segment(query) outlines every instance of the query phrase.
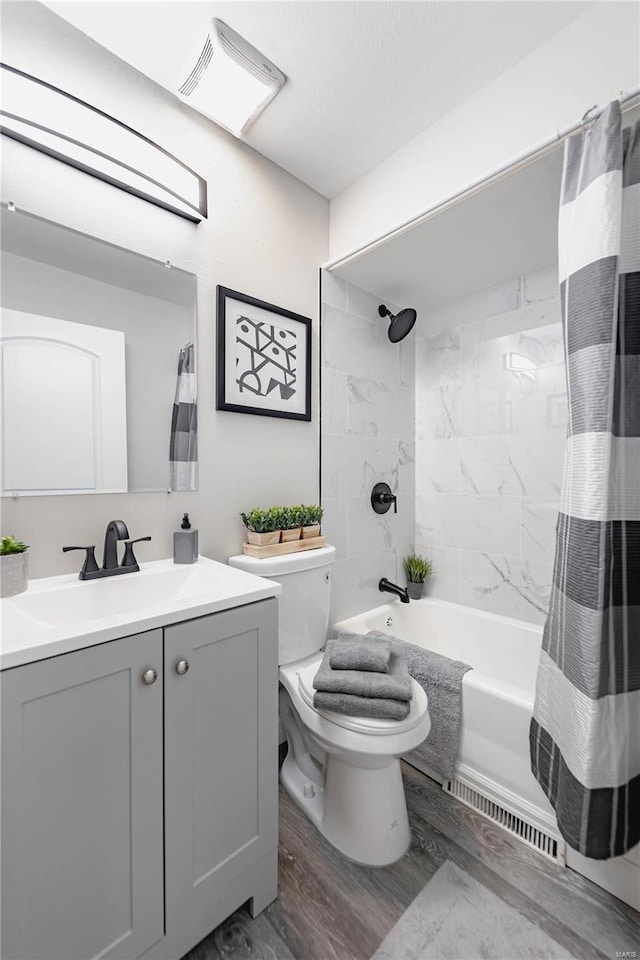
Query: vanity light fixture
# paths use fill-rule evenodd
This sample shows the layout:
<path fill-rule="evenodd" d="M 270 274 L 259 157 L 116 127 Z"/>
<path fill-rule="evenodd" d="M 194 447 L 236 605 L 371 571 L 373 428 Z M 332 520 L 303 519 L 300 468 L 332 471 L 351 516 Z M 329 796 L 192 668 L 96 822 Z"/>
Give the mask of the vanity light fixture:
<path fill-rule="evenodd" d="M 178 95 L 182 100 L 220 125 L 237 137 L 243 136 L 272 99 L 276 96 L 286 81 L 285 75 L 253 46 L 219 19 L 214 18 L 203 42 L 197 44 L 186 64 L 178 90 Z"/>
<path fill-rule="evenodd" d="M 0 63 L 3 96 L 0 111 L 0 133 L 111 185 L 196 223 L 207 217 L 207 182 L 192 169 L 146 136 L 94 106 L 44 80 L 5 63 Z"/>

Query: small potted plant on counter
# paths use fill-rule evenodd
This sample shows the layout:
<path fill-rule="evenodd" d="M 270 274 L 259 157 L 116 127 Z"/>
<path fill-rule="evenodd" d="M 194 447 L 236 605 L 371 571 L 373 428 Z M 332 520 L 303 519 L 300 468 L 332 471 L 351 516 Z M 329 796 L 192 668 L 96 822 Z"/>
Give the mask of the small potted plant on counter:
<path fill-rule="evenodd" d="M 319 536 L 321 529 L 320 525 L 323 513 L 323 508 L 319 505 L 313 504 L 311 505 L 306 505 L 302 508 L 304 512 L 302 523 L 302 538 L 307 539 Z"/>
<path fill-rule="evenodd" d="M 0 597 L 5 598 L 17 595 L 27 590 L 27 582 L 28 546 L 17 540 L 13 535 L 0 537 Z"/>
<path fill-rule="evenodd" d="M 241 513 L 240 516 L 247 530 L 247 539 L 249 543 L 259 546 L 276 544 L 280 542 L 281 530 L 281 512 L 279 508 L 271 507 L 267 509 L 254 508 L 248 513 Z"/>
<path fill-rule="evenodd" d="M 305 516 L 304 507 L 300 505 L 280 508 L 281 517 L 282 541 L 285 542 L 299 540 L 302 533 L 302 528 Z"/>
<path fill-rule="evenodd" d="M 425 579 L 433 573 L 433 563 L 419 555 L 409 555 L 403 559 L 403 566 L 407 581 L 407 591 L 410 598 L 416 600 L 421 598 L 423 594 Z"/>

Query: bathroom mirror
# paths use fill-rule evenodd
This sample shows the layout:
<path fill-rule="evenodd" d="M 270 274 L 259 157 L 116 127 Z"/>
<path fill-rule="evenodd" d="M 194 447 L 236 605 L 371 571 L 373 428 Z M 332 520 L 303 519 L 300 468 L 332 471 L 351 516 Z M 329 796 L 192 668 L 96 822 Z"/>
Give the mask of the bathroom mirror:
<path fill-rule="evenodd" d="M 195 403 L 181 403 L 180 418 L 174 416 L 174 402 L 195 399 L 196 279 L 195 275 L 26 213 L 2 208 L 0 361 L 2 365 L 0 408 L 1 494 L 7 496 L 148 491 L 195 488 Z M 178 368 L 181 357 L 182 378 L 178 391 Z"/>

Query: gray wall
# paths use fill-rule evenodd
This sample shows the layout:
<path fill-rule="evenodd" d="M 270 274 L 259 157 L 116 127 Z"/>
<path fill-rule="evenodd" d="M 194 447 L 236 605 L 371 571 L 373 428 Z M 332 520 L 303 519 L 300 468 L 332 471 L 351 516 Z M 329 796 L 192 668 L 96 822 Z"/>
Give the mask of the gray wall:
<path fill-rule="evenodd" d="M 135 128 L 176 155 L 209 181 L 209 219 L 196 226 L 15 142 L 4 139 L 1 196 L 18 207 L 194 273 L 198 280 L 198 354 L 200 458 L 200 490 L 194 493 L 168 495 L 164 493 L 29 498 L 2 501 L 2 527 L 31 544 L 31 575 L 37 577 L 77 570 L 77 556 L 61 554 L 62 544 L 100 542 L 107 520 L 117 517 L 127 521 L 132 536 L 150 533 L 154 540 L 138 552 L 141 560 L 171 556 L 173 532 L 186 509 L 199 529 L 202 553 L 219 560 L 239 551 L 243 533 L 237 512 L 258 503 L 312 501 L 318 498 L 318 266 L 327 258 L 328 202 L 309 188 L 201 116 L 61 20 L 39 3 L 3 3 L 3 59 L 88 101 Z M 312 424 L 215 411 L 215 287 L 218 282 L 313 318 L 314 376 L 313 420 Z"/>
<path fill-rule="evenodd" d="M 416 349 L 416 548 L 433 559 L 436 571 L 430 583 L 430 594 L 494 612 L 538 623 L 544 622 L 548 605 L 567 419 L 565 368 L 556 266 L 448 304 L 421 318 Z M 529 367 L 524 373 L 508 369 L 509 355 L 513 361 Z"/>
<path fill-rule="evenodd" d="M 322 291 L 322 500 L 325 510 L 323 532 L 338 551 L 332 594 L 332 621 L 378 606 L 384 599 L 376 587 L 381 576 L 404 584 L 401 568 L 402 557 L 413 548 L 414 524 L 414 333 L 400 344 L 391 344 L 386 336 L 388 323 L 376 313 L 380 299 L 323 271 Z M 372 486 L 379 481 L 387 481 L 398 497 L 398 512 L 379 516 L 372 509 L 370 501 Z"/>

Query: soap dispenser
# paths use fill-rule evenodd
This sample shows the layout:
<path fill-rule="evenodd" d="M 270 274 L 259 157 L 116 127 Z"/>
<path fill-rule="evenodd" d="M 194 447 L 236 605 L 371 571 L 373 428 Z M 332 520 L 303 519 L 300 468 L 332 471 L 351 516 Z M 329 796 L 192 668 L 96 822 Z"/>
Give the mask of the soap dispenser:
<path fill-rule="evenodd" d="M 173 559 L 175 564 L 191 564 L 197 561 L 198 555 L 198 531 L 191 528 L 188 513 L 184 513 L 180 530 L 174 532 L 174 552 Z"/>

